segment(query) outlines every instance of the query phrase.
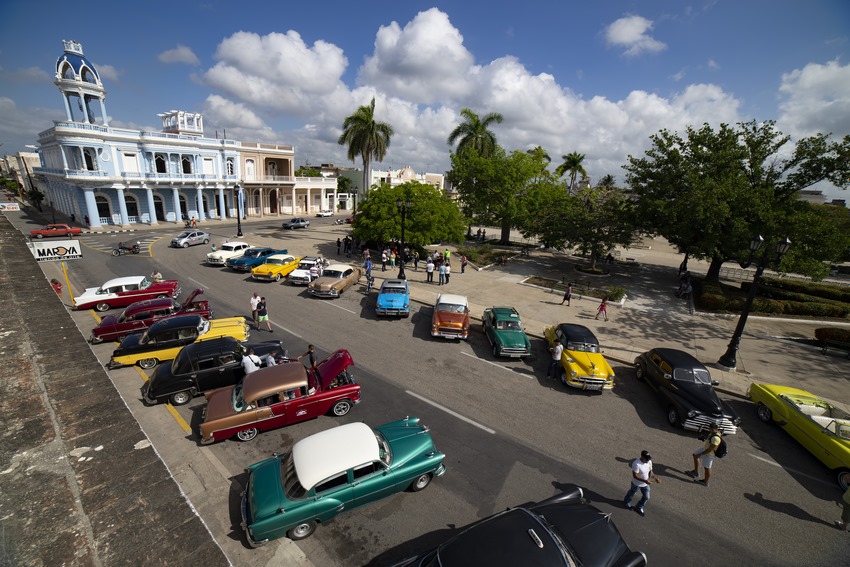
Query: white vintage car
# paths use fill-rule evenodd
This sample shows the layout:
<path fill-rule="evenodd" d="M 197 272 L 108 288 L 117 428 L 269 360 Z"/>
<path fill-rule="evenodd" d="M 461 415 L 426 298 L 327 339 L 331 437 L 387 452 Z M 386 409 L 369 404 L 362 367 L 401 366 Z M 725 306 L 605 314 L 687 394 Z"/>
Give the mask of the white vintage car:
<path fill-rule="evenodd" d="M 311 282 L 310 269 L 314 266 L 320 266 L 323 268 L 328 264 L 322 257 L 303 257 L 299 263 L 298 267 L 288 275 L 287 280 L 290 284 L 308 286 Z"/>
<path fill-rule="evenodd" d="M 324 209 L 319 211 L 316 215 L 318 217 L 330 217 L 334 214 L 332 210 L 328 209 Z"/>
<path fill-rule="evenodd" d="M 253 246 L 245 242 L 237 241 L 223 243 L 218 250 L 207 254 L 206 263 L 210 265 L 220 266 L 224 266 L 227 260 L 236 257 L 242 256 L 247 249 Z"/>

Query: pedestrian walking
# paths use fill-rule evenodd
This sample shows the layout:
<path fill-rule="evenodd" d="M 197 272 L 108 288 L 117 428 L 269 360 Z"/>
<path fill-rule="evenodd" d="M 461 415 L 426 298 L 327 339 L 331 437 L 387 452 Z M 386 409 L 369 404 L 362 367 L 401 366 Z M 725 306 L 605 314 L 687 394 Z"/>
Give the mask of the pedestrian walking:
<path fill-rule="evenodd" d="M 367 257 L 364 264 L 364 268 L 365 274 L 367 277 L 371 277 L 371 273 L 373 265 L 370 258 Z"/>
<path fill-rule="evenodd" d="M 308 359 L 308 363 L 307 368 L 316 368 L 315 348 L 314 345 L 310 344 L 306 352 L 297 357 L 296 360 L 299 361 L 306 356 Z"/>
<path fill-rule="evenodd" d="M 721 444 L 721 436 L 718 426 L 713 422 L 709 427 L 708 435 L 705 438 L 705 442 L 704 446 L 693 453 L 693 457 L 694 469 L 686 472 L 699 483 L 705 486 L 708 486 L 711 475 L 712 466 L 715 459 L 715 452 Z M 700 462 L 704 469 L 704 478 L 699 479 L 699 468 Z"/>
<path fill-rule="evenodd" d="M 553 346 L 549 348 L 551 355 L 551 363 L 546 376 L 552 379 L 557 379 L 557 372 L 560 365 L 563 352 L 563 346 L 557 337 L 553 342 Z"/>
<path fill-rule="evenodd" d="M 382 271 L 386 272 L 386 268 L 388 259 L 387 253 L 386 251 L 382 251 L 381 259 L 382 267 Z"/>
<path fill-rule="evenodd" d="M 447 248 L 445 251 L 444 255 L 444 259 L 446 264 L 450 264 L 450 260 L 451 254 L 450 250 Z"/>
<path fill-rule="evenodd" d="M 390 265 L 393 270 L 396 266 L 396 262 L 397 254 L 395 250 L 394 250 L 390 252 Z"/>
<path fill-rule="evenodd" d="M 260 324 L 264 322 L 266 323 L 267 329 L 270 332 L 274 332 L 270 324 L 267 307 L 266 298 L 261 296 L 261 300 L 258 304 L 257 310 L 258 320 L 257 329 L 260 330 Z"/>
<path fill-rule="evenodd" d="M 433 275 L 435 267 L 433 261 L 429 256 L 426 266 L 426 282 L 433 283 Z"/>
<path fill-rule="evenodd" d="M 569 282 L 564 294 L 561 304 L 562 305 L 566 302 L 567 306 L 570 306 L 572 293 L 572 284 L 573 283 Z"/>
<path fill-rule="evenodd" d="M 608 321 L 607 311 L 608 299 L 606 296 L 601 302 L 597 309 L 597 313 L 595 319 L 598 320 L 601 314 L 604 318 L 604 321 Z"/>
<path fill-rule="evenodd" d="M 338 237 L 336 242 L 337 248 L 337 255 L 339 256 L 340 254 L 342 243 L 341 239 L 339 238 Z"/>
<path fill-rule="evenodd" d="M 90 223 L 89 216 L 88 215 L 84 215 L 84 221 L 87 227 L 88 225 L 89 227 Z"/>
<path fill-rule="evenodd" d="M 652 467 L 652 458 L 648 451 L 643 450 L 639 458 L 632 461 L 631 466 L 632 474 L 631 487 L 624 499 L 624 504 L 627 509 L 635 509 L 640 516 L 645 516 L 644 508 L 650 497 L 650 487 L 649 482 L 652 481 L 659 484 L 660 480 L 654 473 Z M 642 495 L 636 506 L 632 506 L 631 501 L 639 490 Z"/>
<path fill-rule="evenodd" d="M 445 281 L 445 278 L 446 268 L 445 264 L 441 263 L 438 270 L 439 274 L 439 281 L 438 285 L 444 285 Z"/>
<path fill-rule="evenodd" d="M 191 227 L 193 228 L 197 228 L 197 221 L 195 217 L 193 216 L 191 219 Z"/>
<path fill-rule="evenodd" d="M 460 259 L 461 267 L 461 273 L 464 274 L 468 261 L 467 257 L 465 255 L 461 255 L 461 261 Z"/>
<path fill-rule="evenodd" d="M 842 506 L 842 513 L 841 520 L 835 521 L 837 528 L 845 532 L 850 530 L 850 485 L 844 493 L 840 502 Z"/>
<path fill-rule="evenodd" d="M 445 284 L 448 285 L 450 278 L 451 268 L 449 263 L 447 262 L 445 265 Z"/>
<path fill-rule="evenodd" d="M 242 359 L 241 363 L 245 376 L 257 370 L 261 367 L 262 363 L 260 358 L 253 353 L 255 352 L 253 348 L 249 348 L 246 355 Z"/>
<path fill-rule="evenodd" d="M 259 329 L 258 317 L 257 312 L 258 305 L 261 299 L 257 292 L 254 292 L 250 300 L 251 309 L 252 315 L 252 320 L 255 326 Z"/>
<path fill-rule="evenodd" d="M 413 254 L 413 259 L 414 267 L 415 271 L 418 271 L 418 265 L 420 258 L 418 251 L 414 251 Z"/>

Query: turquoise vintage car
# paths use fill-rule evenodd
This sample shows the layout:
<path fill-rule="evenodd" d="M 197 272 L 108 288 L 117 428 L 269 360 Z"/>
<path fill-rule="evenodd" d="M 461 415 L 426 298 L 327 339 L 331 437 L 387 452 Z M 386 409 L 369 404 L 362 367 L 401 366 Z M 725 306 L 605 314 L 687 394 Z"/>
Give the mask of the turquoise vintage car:
<path fill-rule="evenodd" d="M 850 414 L 806 391 L 787 386 L 754 383 L 748 388 L 747 397 L 756 404 L 756 412 L 759 419 L 765 422 L 774 422 L 780 426 L 832 471 L 842 490 L 846 490 L 850 482 Z"/>
<path fill-rule="evenodd" d="M 330 520 L 343 510 L 351 509 L 405 490 L 420 491 L 430 484 L 432 478 L 445 473 L 444 454 L 436 450 L 428 428 L 419 424 L 419 418 L 410 417 L 374 428 L 362 423 L 345 424 L 310 436 L 296 443 L 288 453 L 277 455 L 252 465 L 247 470 L 249 476 L 241 507 L 242 525 L 249 543 L 253 548 L 285 535 L 293 540 L 303 539 L 313 534 L 319 523 Z"/>
<path fill-rule="evenodd" d="M 485 309 L 483 317 L 483 332 L 492 346 L 493 356 L 498 356 L 518 358 L 530 355 L 531 351 L 531 344 L 525 332 L 518 312 L 512 307 L 493 307 Z"/>
<path fill-rule="evenodd" d="M 376 302 L 376 314 L 380 316 L 395 316 L 408 317 L 410 314 L 410 297 L 408 283 L 406 280 L 394 279 L 387 279 L 382 284 Z"/>

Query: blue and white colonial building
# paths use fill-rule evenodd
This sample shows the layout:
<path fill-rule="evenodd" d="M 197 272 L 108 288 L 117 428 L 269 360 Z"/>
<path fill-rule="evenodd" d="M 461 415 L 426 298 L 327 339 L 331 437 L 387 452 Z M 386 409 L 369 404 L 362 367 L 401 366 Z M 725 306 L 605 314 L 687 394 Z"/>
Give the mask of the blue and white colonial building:
<path fill-rule="evenodd" d="M 33 171 L 45 189 L 46 199 L 58 210 L 88 223 L 93 228 L 109 225 L 180 223 L 193 217 L 200 221 L 234 218 L 241 212 L 243 218 L 315 213 L 322 209 L 347 208 L 351 196 L 336 193 L 336 178 L 294 178 L 294 147 L 205 137 L 202 114 L 174 110 L 161 114 L 162 132 L 149 132 L 110 127 L 105 102 L 106 91 L 97 70 L 84 56 L 81 44 L 75 41 L 64 41 L 64 54 L 56 61 L 55 82 L 63 98 L 66 121 L 54 121 L 54 127 L 39 134 L 38 144 L 41 166 Z"/>

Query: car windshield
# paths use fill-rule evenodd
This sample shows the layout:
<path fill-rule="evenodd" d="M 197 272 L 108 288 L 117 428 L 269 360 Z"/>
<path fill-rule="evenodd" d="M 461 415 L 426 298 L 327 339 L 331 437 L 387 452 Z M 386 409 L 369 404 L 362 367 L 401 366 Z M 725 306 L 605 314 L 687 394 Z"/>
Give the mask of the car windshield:
<path fill-rule="evenodd" d="M 405 294 L 406 292 L 407 291 L 403 288 L 395 287 L 386 287 L 382 289 L 381 293 L 384 294 Z"/>
<path fill-rule="evenodd" d="M 257 249 L 249 249 L 244 253 L 244 257 L 248 258 L 249 257 L 256 257 L 260 255 L 261 250 Z"/>
<path fill-rule="evenodd" d="M 189 237 L 191 233 L 189 232 L 182 232 L 175 238 L 180 239 L 187 238 Z"/>
<path fill-rule="evenodd" d="M 390 467 L 392 460 L 392 451 L 389 443 L 385 437 L 379 432 L 375 431 L 376 438 L 378 442 L 379 448 L 379 457 L 384 464 L 388 467 Z"/>
<path fill-rule="evenodd" d="M 272 259 L 268 259 L 266 263 L 268 264 L 277 265 L 282 265 L 288 261 L 284 259 L 270 258 Z"/>
<path fill-rule="evenodd" d="M 182 349 L 175 358 L 171 365 L 173 375 L 180 375 L 192 373 L 191 360 L 188 351 L 184 349 Z"/>
<path fill-rule="evenodd" d="M 598 353 L 600 352 L 600 348 L 598 344 L 591 343 L 577 342 L 567 342 L 567 350 L 579 352 Z"/>
<path fill-rule="evenodd" d="M 234 251 L 237 249 L 232 245 L 225 244 L 221 246 L 221 251 Z"/>
<path fill-rule="evenodd" d="M 305 496 L 306 491 L 300 483 L 295 470 L 294 461 L 291 450 L 281 461 L 281 481 L 286 497 L 291 500 L 301 499 Z"/>
<path fill-rule="evenodd" d="M 505 321 L 497 321 L 497 329 L 504 330 L 521 330 L 521 326 L 519 321 L 511 320 Z"/>
<path fill-rule="evenodd" d="M 298 269 L 304 270 L 308 270 L 313 266 L 316 264 L 313 262 L 302 262 L 298 264 Z"/>
<path fill-rule="evenodd" d="M 151 285 L 152 281 L 146 277 L 145 277 L 139 285 L 139 289 L 145 289 L 149 287 Z"/>
<path fill-rule="evenodd" d="M 462 314 L 466 312 L 466 306 L 459 304 L 439 303 L 436 310 L 445 312 Z"/>
<path fill-rule="evenodd" d="M 703 369 L 677 368 L 673 370 L 673 378 L 678 381 L 690 383 L 705 384 L 710 384 L 711 382 L 710 375 L 707 370 Z"/>
<path fill-rule="evenodd" d="M 247 406 L 244 399 L 242 391 L 243 391 L 243 386 L 241 382 L 236 385 L 232 393 L 232 410 L 238 413 L 246 409 L 250 409 L 250 406 Z"/>
<path fill-rule="evenodd" d="M 210 322 L 207 320 L 202 318 L 198 326 L 198 336 L 206 334 L 209 330 L 211 326 Z"/>
<path fill-rule="evenodd" d="M 338 270 L 325 270 L 323 273 L 323 277 L 330 278 L 341 279 L 343 276 L 343 272 Z"/>

